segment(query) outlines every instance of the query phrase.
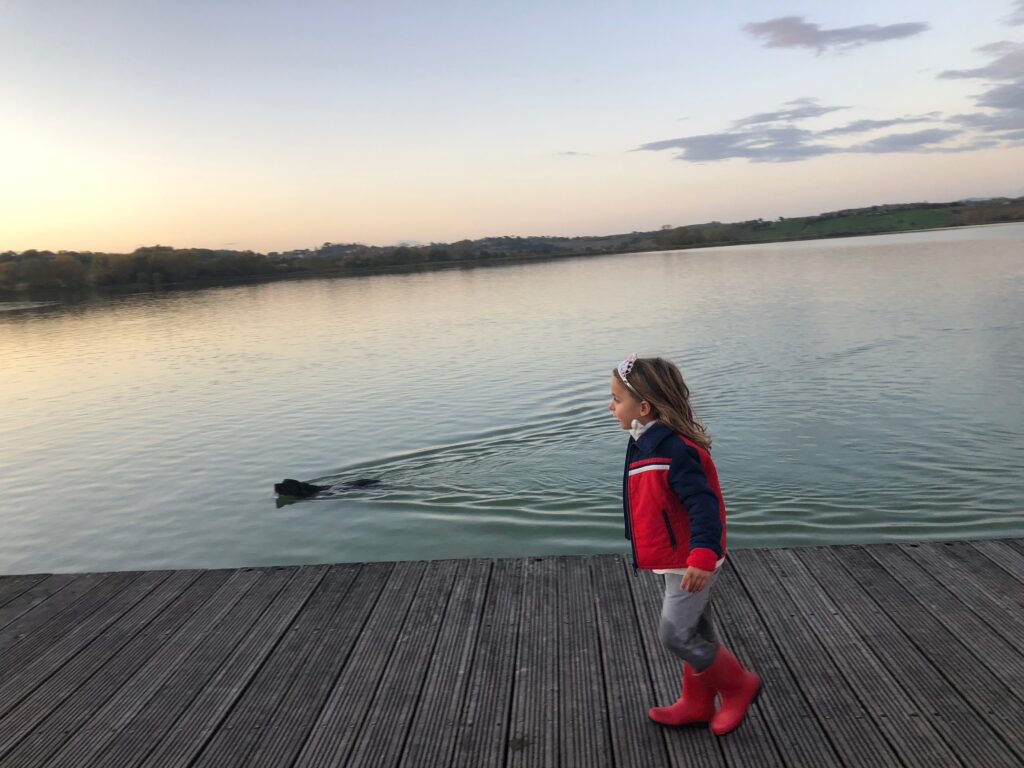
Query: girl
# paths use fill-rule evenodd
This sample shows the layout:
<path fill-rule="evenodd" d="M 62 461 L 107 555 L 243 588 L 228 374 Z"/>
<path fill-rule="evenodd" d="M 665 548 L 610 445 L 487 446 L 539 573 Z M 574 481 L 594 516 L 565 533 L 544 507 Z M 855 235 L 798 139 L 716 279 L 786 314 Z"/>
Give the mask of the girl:
<path fill-rule="evenodd" d="M 649 717 L 661 725 L 709 724 L 712 732 L 721 736 L 737 727 L 762 686 L 759 676 L 743 667 L 733 654 L 718 641 L 708 599 L 725 554 L 725 508 L 715 467 L 708 452 L 712 443 L 703 425 L 695 419 L 689 401 L 689 391 L 677 366 L 661 358 L 639 358 L 633 353 L 612 372 L 610 409 L 621 427 L 630 432 L 623 481 L 623 503 L 626 538 L 631 540 L 634 572 L 639 568 L 654 570 L 664 578 L 665 589 L 658 635 L 667 649 L 683 662 L 682 693 L 674 705 L 650 708 Z M 716 693 L 722 701 L 715 709 Z"/>

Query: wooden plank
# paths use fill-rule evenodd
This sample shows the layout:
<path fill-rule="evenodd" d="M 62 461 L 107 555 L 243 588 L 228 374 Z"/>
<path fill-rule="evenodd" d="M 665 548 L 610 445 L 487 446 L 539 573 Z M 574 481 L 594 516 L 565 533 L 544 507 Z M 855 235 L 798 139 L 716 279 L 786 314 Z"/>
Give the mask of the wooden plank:
<path fill-rule="evenodd" d="M 557 561 L 559 634 L 558 640 L 560 649 L 558 682 L 560 727 L 560 761 L 562 768 L 590 768 L 612 764 L 611 736 L 604 682 L 600 641 L 589 560 L 582 557 L 559 557 Z"/>
<path fill-rule="evenodd" d="M 541 765 L 557 765 L 559 721 L 558 700 L 558 682 L 559 642 L 557 609 L 559 586 L 554 558 L 525 558 L 523 568 L 523 601 L 518 631 L 517 653 L 513 680 L 511 717 L 505 764 L 513 768 L 530 768 Z"/>
<path fill-rule="evenodd" d="M 863 706 L 871 715 L 876 728 L 882 733 L 905 766 L 955 765 L 959 760 L 942 738 L 942 731 L 923 718 L 921 708 L 901 687 L 908 681 L 896 679 L 866 645 L 854 627 L 849 623 L 792 551 L 762 551 L 752 558 L 764 576 L 771 576 L 787 593 L 802 616 L 801 624 L 810 628 Z"/>
<path fill-rule="evenodd" d="M 355 742 L 348 763 L 352 765 L 393 766 L 399 763 L 422 690 L 430 659 L 435 650 L 440 628 L 446 611 L 457 571 L 457 563 L 454 559 L 429 563 L 388 663 L 382 675 L 359 736 Z"/>
<path fill-rule="evenodd" d="M 636 577 L 628 576 L 627 582 L 632 591 L 638 617 L 638 627 L 655 696 L 648 702 L 648 706 L 666 706 L 677 700 L 681 689 L 682 663 L 662 646 L 658 631 L 664 592 L 664 576 L 641 570 Z M 707 725 L 684 728 L 667 728 L 655 725 L 664 739 L 670 766 L 688 766 L 699 765 L 703 768 L 713 768 L 727 765 L 720 741 L 710 731 Z"/>
<path fill-rule="evenodd" d="M 966 610 L 971 610 L 995 633 L 1024 657 L 1024 618 L 1015 600 L 1010 599 L 1008 592 L 1004 592 L 1006 580 L 1016 583 L 1014 579 L 976 550 L 965 544 L 958 553 L 951 543 L 924 546 L 900 545 L 901 550 L 953 594 Z M 1019 591 L 1024 592 L 1024 584 Z"/>
<path fill-rule="evenodd" d="M 180 571 L 167 576 L 151 591 L 107 627 L 89 644 L 74 651 L 60 667 L 6 713 L 0 724 L 0 756 L 7 753 L 31 730 L 69 697 L 126 644 L 152 621 L 198 577 L 198 571 Z"/>
<path fill-rule="evenodd" d="M 67 632 L 40 654 L 31 654 L 30 661 L 25 662 L 0 685 L 0 714 L 6 714 L 22 699 L 126 613 L 170 576 L 170 572 L 147 572 L 136 578 L 134 574 L 127 578 L 127 586 L 112 596 L 94 612 Z M 20 645 L 5 655 L 4 663 L 11 663 L 8 658 L 19 655 Z"/>
<path fill-rule="evenodd" d="M 740 742 L 745 751 L 742 756 L 733 753 L 731 746 L 734 737 L 742 732 L 738 729 L 726 739 L 725 752 L 731 766 L 758 765 L 760 761 L 756 736 L 763 733 L 771 735 L 762 742 L 771 743 L 776 751 L 783 756 L 785 765 L 795 768 L 820 768 L 839 766 L 843 763 L 792 674 L 785 658 L 756 610 L 731 561 L 731 555 L 717 578 L 716 590 L 719 594 L 712 603 L 718 629 L 727 645 L 740 659 L 762 677 L 764 688 L 741 727 L 744 731 L 756 723 L 760 724 L 749 741 Z"/>
<path fill-rule="evenodd" d="M 262 729 L 270 725 L 280 702 L 286 694 L 291 679 L 320 640 L 321 635 L 360 569 L 358 565 L 332 566 L 281 641 L 193 764 L 196 768 L 209 765 L 224 768 L 247 765 L 249 755 L 262 734 Z"/>
<path fill-rule="evenodd" d="M 62 590 L 33 608 L 0 630 L 0 682 L 36 655 L 41 654 L 60 637 L 73 628 L 114 594 L 136 578 L 139 574 L 84 574 Z"/>
<path fill-rule="evenodd" d="M 396 563 L 353 652 L 350 663 L 346 664 L 294 764 L 316 766 L 343 765 L 359 733 L 384 669 L 391 654 L 426 567 L 422 562 Z"/>
<path fill-rule="evenodd" d="M 26 768 L 42 765 L 85 722 L 90 719 L 139 668 L 161 648 L 161 644 L 192 616 L 201 604 L 227 580 L 229 571 L 209 571 L 204 573 L 185 589 L 170 606 L 118 651 L 112 659 L 71 695 L 60 687 L 53 694 L 52 704 L 63 698 L 67 699 L 30 732 L 6 758 L 11 764 Z M 56 682 L 59 676 L 73 665 L 69 664 L 37 691 L 33 697 Z M 95 648 L 91 645 L 73 661 L 77 663 Z M 0 725 L 0 730 L 6 732 L 9 722 L 5 719 Z M 152 594 L 146 603 L 152 604 Z M 44 709 L 41 705 L 37 710 L 37 714 Z"/>
<path fill-rule="evenodd" d="M 36 607 L 58 592 L 77 578 L 75 574 L 56 574 L 42 579 L 20 594 L 7 601 L 0 610 L 0 629 L 4 628 Z"/>
<path fill-rule="evenodd" d="M 406 740 L 399 764 L 408 768 L 423 766 L 444 766 L 449 763 L 458 730 L 485 598 L 490 580 L 491 564 L 488 560 L 476 559 L 461 562 L 441 627 L 435 651 L 431 657 L 421 696 Z"/>
<path fill-rule="evenodd" d="M 0 576 L 0 607 L 4 606 L 10 601 L 15 599 L 47 577 L 45 574 L 32 574 L 30 575 L 22 575 Z"/>
<path fill-rule="evenodd" d="M 942 622 L 972 653 L 978 661 L 996 674 L 1013 696 L 1024 702 L 1024 656 L 1012 645 L 994 633 L 971 608 L 970 604 L 964 604 L 952 593 L 950 580 L 938 580 L 913 561 L 895 545 L 878 545 L 867 549 L 877 562 L 895 575 L 930 613 Z"/>
<path fill-rule="evenodd" d="M 244 569 L 231 579 L 222 591 L 196 615 L 206 620 L 202 627 L 189 626 L 181 644 L 166 645 L 113 700 L 50 759 L 48 766 L 115 765 L 124 766 L 139 764 L 174 725 L 181 714 L 222 665 L 227 657 L 289 580 L 292 573 L 278 569 Z M 216 599 L 227 596 L 227 602 Z"/>
<path fill-rule="evenodd" d="M 859 634 L 865 644 L 886 665 L 894 679 L 901 681 L 907 693 L 916 703 L 922 713 L 936 728 L 964 764 L 1000 767 L 1019 766 L 1020 760 L 983 721 L 969 703 L 945 677 L 941 668 L 924 655 L 900 628 L 879 606 L 872 595 L 876 586 L 872 583 L 862 584 L 852 577 L 836 559 L 836 548 L 799 549 L 796 555 Z"/>
<path fill-rule="evenodd" d="M 175 724 L 174 729 L 143 762 L 143 766 L 156 766 L 160 768 L 187 768 L 197 756 L 247 685 L 327 572 L 327 566 L 305 566 L 290 570 L 292 577 L 281 592 L 226 661 L 222 667 L 192 702 Z"/>
<path fill-rule="evenodd" d="M 791 660 L 790 669 L 823 727 L 840 754 L 858 754 L 862 765 L 886 768 L 899 763 L 897 756 L 872 722 L 869 713 L 803 621 L 800 611 L 783 589 L 768 576 L 760 561 L 760 553 L 755 550 L 741 550 L 731 554 L 730 558 L 765 624 L 785 656 Z"/>
<path fill-rule="evenodd" d="M 517 637 L 521 614 L 523 579 L 523 560 L 498 559 L 494 561 L 490 588 L 486 594 L 476 652 L 473 661 L 451 765 L 478 768 L 502 766 L 507 747 L 511 701 L 510 691 L 513 684 Z"/>
<path fill-rule="evenodd" d="M 319 643 L 296 673 L 278 711 L 249 758 L 248 768 L 273 768 L 292 764 L 307 738 L 346 663 L 353 661 L 354 649 L 363 633 L 366 623 L 394 569 L 394 563 L 374 563 L 363 565 L 347 593 L 338 603 L 337 610 L 322 635 Z"/>
<path fill-rule="evenodd" d="M 1024 590 L 1024 555 L 1003 541 L 978 541 L 970 542 L 971 546 L 984 555 L 1020 583 L 1021 587 L 1015 590 L 1016 595 L 1015 599 L 1018 604 L 1024 606 L 1024 596 L 1020 596 L 1020 592 Z"/>
<path fill-rule="evenodd" d="M 649 720 L 647 713 L 654 696 L 645 654 L 641 645 L 637 614 L 627 578 L 633 578 L 632 571 L 621 556 L 595 556 L 590 563 L 595 595 L 614 762 L 617 766 L 646 766 L 667 764 L 668 757 L 660 726 Z"/>
<path fill-rule="evenodd" d="M 1024 720 L 1024 706 L 1015 698 L 1008 696 L 1005 685 L 975 657 L 946 624 L 945 619 L 939 620 L 917 600 L 912 591 L 914 587 L 903 581 L 899 574 L 881 566 L 867 549 L 860 547 L 841 547 L 831 551 L 837 560 L 913 642 L 921 652 L 934 664 L 961 695 L 1016 754 L 1024 758 L 1024 733 L 1019 726 Z M 933 706 L 931 711 L 935 717 L 939 710 Z"/>

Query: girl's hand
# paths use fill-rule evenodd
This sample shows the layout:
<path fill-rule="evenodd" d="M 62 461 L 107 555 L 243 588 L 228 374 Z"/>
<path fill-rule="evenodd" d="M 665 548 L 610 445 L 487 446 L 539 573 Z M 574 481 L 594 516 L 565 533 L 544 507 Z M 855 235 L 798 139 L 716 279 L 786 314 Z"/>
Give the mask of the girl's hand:
<path fill-rule="evenodd" d="M 710 577 L 711 572 L 690 566 L 684 574 L 680 585 L 681 589 L 691 592 L 701 592 L 706 586 Z"/>

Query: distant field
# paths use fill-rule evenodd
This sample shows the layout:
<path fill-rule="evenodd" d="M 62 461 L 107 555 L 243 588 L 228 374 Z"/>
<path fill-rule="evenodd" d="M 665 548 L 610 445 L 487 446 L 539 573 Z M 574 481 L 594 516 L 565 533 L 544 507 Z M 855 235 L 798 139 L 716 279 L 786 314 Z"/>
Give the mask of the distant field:
<path fill-rule="evenodd" d="M 877 214 L 858 214 L 824 219 L 817 217 L 794 219 L 772 222 L 768 227 L 750 232 L 755 238 L 766 240 L 780 238 L 829 236 L 862 232 L 871 232 L 943 227 L 951 224 L 952 214 L 948 209 L 920 208 Z"/>

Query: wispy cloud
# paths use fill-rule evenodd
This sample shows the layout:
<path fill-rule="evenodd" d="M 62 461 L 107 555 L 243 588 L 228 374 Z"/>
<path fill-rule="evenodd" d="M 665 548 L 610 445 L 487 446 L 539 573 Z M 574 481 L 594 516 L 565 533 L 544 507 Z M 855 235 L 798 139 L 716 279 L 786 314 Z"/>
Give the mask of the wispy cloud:
<path fill-rule="evenodd" d="M 588 157 L 593 156 L 592 153 L 581 152 L 575 151 L 561 151 L 557 153 L 560 156 L 583 157 Z"/>
<path fill-rule="evenodd" d="M 820 104 L 816 99 L 804 98 L 786 104 L 777 111 L 753 115 L 733 121 L 733 128 L 721 132 L 687 136 L 647 143 L 637 147 L 635 151 L 676 151 L 675 159 L 696 163 L 720 161 L 730 159 L 745 159 L 752 162 L 795 162 L 828 155 L 848 153 L 883 154 L 901 152 L 960 152 L 979 148 L 979 144 L 968 135 L 970 128 L 966 124 L 946 121 L 937 112 L 880 120 L 857 120 L 837 127 L 814 130 L 796 123 L 832 113 L 846 108 Z M 835 140 L 904 125 L 923 123 L 947 124 L 910 132 L 891 133 L 852 143 L 839 143 Z"/>
<path fill-rule="evenodd" d="M 947 150 L 962 151 L 961 147 L 951 147 L 941 148 L 937 145 L 962 134 L 962 130 L 935 128 L 908 133 L 902 133 L 886 135 L 845 149 L 844 151 L 851 152 L 880 154 L 884 153 Z"/>
<path fill-rule="evenodd" d="M 801 119 L 817 117 L 846 108 L 841 106 L 827 106 L 818 104 L 816 99 L 802 98 L 785 103 L 782 109 L 771 112 L 757 114 L 735 121 L 734 126 L 738 128 L 782 122 L 789 122 Z"/>
<path fill-rule="evenodd" d="M 926 122 L 934 122 L 939 119 L 939 112 L 933 112 L 924 115 L 883 120 L 862 119 L 837 127 L 820 131 L 817 136 L 830 136 L 849 135 L 877 130 L 899 125 L 914 124 Z"/>
<path fill-rule="evenodd" d="M 739 158 L 760 162 L 790 162 L 808 159 L 837 151 L 833 147 L 814 143 L 812 132 L 794 127 L 770 128 L 753 131 L 732 131 L 683 137 L 644 144 L 635 151 L 681 150 L 676 159 L 692 162 L 705 162 Z"/>
<path fill-rule="evenodd" d="M 965 79 L 1019 80 L 1024 78 L 1024 43 L 1005 41 L 1001 41 L 977 48 L 978 52 L 996 57 L 986 66 L 972 69 L 960 70 L 946 70 L 939 74 L 939 79 Z"/>
<path fill-rule="evenodd" d="M 952 116 L 949 121 L 974 129 L 986 131 L 992 137 L 1003 141 L 1016 143 L 1020 142 L 1020 131 L 1024 129 L 1024 43 L 1002 41 L 982 47 L 978 51 L 994 58 L 987 65 L 973 69 L 944 71 L 938 76 L 943 79 L 977 79 L 986 83 L 988 87 L 974 97 L 977 107 L 989 110 Z"/>
<path fill-rule="evenodd" d="M 1024 25 L 1024 0 L 1016 0 L 1014 3 L 1014 12 L 1003 21 L 1009 25 Z"/>
<path fill-rule="evenodd" d="M 929 29 L 929 24 L 922 22 L 912 22 L 882 26 L 872 24 L 830 29 L 823 29 L 820 25 L 808 22 L 801 16 L 785 16 L 765 21 L 745 24 L 743 29 L 754 37 L 759 39 L 764 47 L 795 48 L 808 48 L 821 53 L 829 49 L 843 51 L 869 44 L 910 37 L 921 33 Z"/>

